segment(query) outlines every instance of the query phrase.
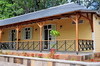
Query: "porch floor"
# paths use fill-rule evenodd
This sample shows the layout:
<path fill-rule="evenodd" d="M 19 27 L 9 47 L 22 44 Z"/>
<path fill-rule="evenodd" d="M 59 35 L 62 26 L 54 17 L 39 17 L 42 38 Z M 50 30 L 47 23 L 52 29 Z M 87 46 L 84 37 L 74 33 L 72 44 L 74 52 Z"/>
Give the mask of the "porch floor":
<path fill-rule="evenodd" d="M 41 51 L 43 52 L 38 51 L 34 51 L 22 50 L 17 50 L 19 51 L 15 50 L 4 50 L 2 51 L 7 51 L 18 52 L 22 52 L 35 53 L 50 53 L 50 51 Z M 56 54 L 60 54 L 73 55 L 77 55 L 77 53 L 72 51 L 67 52 L 69 51 L 66 52 L 60 51 L 55 53 Z M 93 55 L 95 53 L 93 52 L 78 52 L 78 55 L 84 56 L 85 55 Z"/>

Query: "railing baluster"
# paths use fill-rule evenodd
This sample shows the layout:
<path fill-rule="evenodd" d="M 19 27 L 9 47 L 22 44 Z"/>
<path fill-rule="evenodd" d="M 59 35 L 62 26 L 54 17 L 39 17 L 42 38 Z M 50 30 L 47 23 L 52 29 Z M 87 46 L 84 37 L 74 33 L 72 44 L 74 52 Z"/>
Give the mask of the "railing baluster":
<path fill-rule="evenodd" d="M 27 49 L 29 50 L 29 43 L 28 41 L 26 46 L 28 46 Z"/>
<path fill-rule="evenodd" d="M 85 40 L 85 50 L 89 50 L 87 48 L 87 40 Z"/>
<path fill-rule="evenodd" d="M 82 40 L 82 44 L 81 48 L 82 46 L 82 50 L 83 52 L 85 47 L 84 44 L 84 40 Z"/>
<path fill-rule="evenodd" d="M 93 48 L 94 44 L 93 46 L 93 40 L 92 42 L 92 50 L 94 50 L 94 46 Z"/>
<path fill-rule="evenodd" d="M 50 44 L 50 40 L 49 43 L 49 51 L 51 50 L 50 47 L 51 47 Z M 52 41 L 51 40 L 51 42 L 52 42 Z"/>
<path fill-rule="evenodd" d="M 58 51 L 58 39 L 56 42 L 56 51 Z"/>
<path fill-rule="evenodd" d="M 0 51 L 1 49 L 1 45 L 2 43 L 0 41 Z"/>
<path fill-rule="evenodd" d="M 24 43 L 26 42 L 23 42 L 23 45 L 22 50 L 24 50 Z"/>
<path fill-rule="evenodd" d="M 74 41 L 74 51 L 76 51 L 76 40 L 72 40 Z"/>
<path fill-rule="evenodd" d="M 33 46 L 33 51 L 34 49 L 34 41 L 32 42 Z"/>
<path fill-rule="evenodd" d="M 18 49 L 16 50 L 19 50 L 19 41 L 18 44 Z M 16 44 L 16 43 L 15 42 L 15 44 Z"/>
<path fill-rule="evenodd" d="M 9 44 L 9 42 L 7 42 L 8 49 L 7 47 L 8 51 L 10 49 Z"/>
<path fill-rule="evenodd" d="M 79 52 L 81 48 L 80 41 L 81 40 L 78 40 L 78 50 Z M 76 50 L 76 43 L 74 47 L 75 47 Z"/>
<path fill-rule="evenodd" d="M 65 41 L 65 52 L 66 50 L 66 39 Z"/>
<path fill-rule="evenodd" d="M 40 47 L 40 40 L 38 44 L 39 46 Z M 40 50 L 40 48 L 38 49 Z"/>

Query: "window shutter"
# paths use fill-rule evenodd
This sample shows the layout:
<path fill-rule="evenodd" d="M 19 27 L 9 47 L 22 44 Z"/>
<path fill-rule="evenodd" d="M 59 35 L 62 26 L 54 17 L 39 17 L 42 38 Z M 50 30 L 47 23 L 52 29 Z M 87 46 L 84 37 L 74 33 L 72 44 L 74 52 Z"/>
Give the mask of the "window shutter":
<path fill-rule="evenodd" d="M 21 39 L 25 39 L 25 28 L 22 28 L 21 31 Z"/>
<path fill-rule="evenodd" d="M 56 25 L 54 24 L 52 24 L 52 30 L 56 30 Z"/>
<path fill-rule="evenodd" d="M 52 24 L 52 30 L 56 30 L 56 25 L 54 24 Z M 57 38 L 54 36 L 53 35 L 51 39 L 54 40 Z"/>
<path fill-rule="evenodd" d="M 17 41 L 15 39 L 17 39 L 17 30 L 15 30 L 14 42 L 15 41 Z"/>
<path fill-rule="evenodd" d="M 30 39 L 34 38 L 33 37 L 33 30 L 31 26 L 30 28 Z"/>
<path fill-rule="evenodd" d="M 9 30 L 8 39 L 10 42 L 11 40 L 11 30 Z"/>
<path fill-rule="evenodd" d="M 50 46 L 51 49 L 52 45 L 56 44 L 56 41 L 51 41 Z M 56 25 L 54 24 L 52 24 L 52 30 L 56 30 Z M 56 37 L 54 36 L 53 35 L 51 39 L 53 40 L 56 40 Z M 56 45 L 54 48 L 56 49 Z"/>

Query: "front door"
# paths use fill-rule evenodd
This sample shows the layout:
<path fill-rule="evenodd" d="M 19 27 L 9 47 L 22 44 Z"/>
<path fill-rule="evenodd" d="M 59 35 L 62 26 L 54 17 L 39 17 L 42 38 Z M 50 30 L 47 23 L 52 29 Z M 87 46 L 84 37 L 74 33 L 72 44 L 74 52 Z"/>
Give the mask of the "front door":
<path fill-rule="evenodd" d="M 43 28 L 43 33 L 44 35 L 43 34 L 44 38 L 45 41 L 43 43 L 43 49 L 47 50 L 50 49 L 50 40 L 54 40 L 54 37 L 50 35 L 50 32 L 53 28 L 55 31 L 55 25 L 53 24 L 49 25 L 45 25 Z M 49 40 L 49 41 L 48 42 L 48 40 Z"/>

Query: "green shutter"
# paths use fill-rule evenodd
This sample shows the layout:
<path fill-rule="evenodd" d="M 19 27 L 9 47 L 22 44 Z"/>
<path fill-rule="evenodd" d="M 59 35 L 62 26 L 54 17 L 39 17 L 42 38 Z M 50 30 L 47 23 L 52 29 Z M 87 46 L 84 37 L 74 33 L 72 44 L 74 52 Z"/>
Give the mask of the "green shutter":
<path fill-rule="evenodd" d="M 54 24 L 52 24 L 52 30 L 56 30 L 56 25 Z"/>
<path fill-rule="evenodd" d="M 17 41 L 15 39 L 17 39 L 17 30 L 15 30 L 14 42 L 15 41 Z"/>
<path fill-rule="evenodd" d="M 11 30 L 9 30 L 8 39 L 10 42 L 11 40 Z"/>
<path fill-rule="evenodd" d="M 50 45 L 51 47 L 56 44 L 56 41 L 53 41 L 49 44 L 52 44 Z M 56 30 L 56 25 L 54 24 L 52 24 L 52 30 Z M 53 35 L 51 39 L 53 40 L 56 40 L 56 37 L 54 36 Z M 56 49 L 56 45 L 54 48 Z"/>
<path fill-rule="evenodd" d="M 22 28 L 21 31 L 21 39 L 25 39 L 25 28 Z"/>
<path fill-rule="evenodd" d="M 33 37 L 33 30 L 31 26 L 30 28 L 30 39 L 34 38 Z"/>
<path fill-rule="evenodd" d="M 56 30 L 56 25 L 54 24 L 52 24 L 52 30 Z M 54 36 L 52 36 L 52 40 L 55 40 L 57 38 Z"/>

